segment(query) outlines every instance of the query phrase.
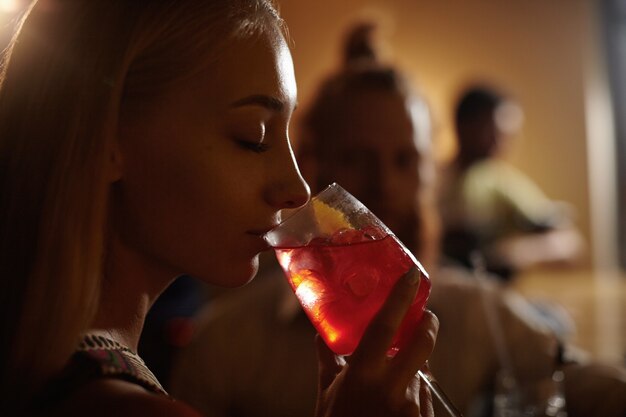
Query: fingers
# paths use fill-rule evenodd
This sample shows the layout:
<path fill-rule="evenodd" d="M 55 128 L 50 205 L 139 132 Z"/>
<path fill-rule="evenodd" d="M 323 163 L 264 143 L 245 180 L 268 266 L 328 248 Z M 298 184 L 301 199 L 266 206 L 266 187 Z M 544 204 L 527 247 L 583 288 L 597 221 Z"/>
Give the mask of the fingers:
<path fill-rule="evenodd" d="M 432 394 L 427 385 L 418 375 L 414 375 L 414 376 L 403 394 L 404 403 L 401 415 L 404 417 L 434 417 L 434 409 L 432 401 Z"/>
<path fill-rule="evenodd" d="M 414 376 L 419 382 L 419 396 L 420 410 L 421 416 L 434 416 L 434 408 L 432 399 L 432 395 L 431 391 L 428 386 L 425 382 L 421 380 L 419 376 Z"/>
<path fill-rule="evenodd" d="M 315 338 L 319 367 L 319 386 L 320 392 L 329 387 L 343 367 L 343 364 L 341 358 L 337 357 L 327 346 L 318 333 Z"/>
<path fill-rule="evenodd" d="M 413 378 L 418 369 L 422 367 L 432 352 L 434 347 L 439 327 L 439 320 L 431 311 L 425 310 L 422 318 L 415 329 L 411 338 L 411 342 L 406 344 L 396 355 L 390 365 L 395 376 L 394 382 L 400 390 L 408 385 Z"/>
<path fill-rule="evenodd" d="M 421 281 L 420 273 L 417 267 L 413 267 L 398 280 L 384 304 L 368 326 L 364 334 L 358 347 L 353 355 L 353 361 L 363 362 L 374 365 L 377 362 L 382 363 L 385 359 L 385 355 L 401 322 L 414 299 Z"/>

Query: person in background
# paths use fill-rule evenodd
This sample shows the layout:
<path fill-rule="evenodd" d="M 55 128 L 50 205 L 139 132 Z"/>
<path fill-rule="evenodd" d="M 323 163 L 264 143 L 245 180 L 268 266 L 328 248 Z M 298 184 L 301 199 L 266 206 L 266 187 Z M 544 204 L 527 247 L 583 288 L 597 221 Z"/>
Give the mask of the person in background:
<path fill-rule="evenodd" d="M 140 416 L 197 417 L 199 412 L 166 392 L 136 351 L 146 314 L 158 295 L 178 276 L 187 274 L 220 287 L 238 287 L 248 282 L 257 272 L 259 252 L 268 249 L 262 234 L 280 222 L 281 210 L 306 204 L 310 194 L 295 162 L 288 134 L 290 119 L 297 102 L 296 82 L 284 24 L 272 2 L 264 0 L 99 0 L 78 1 L 41 0 L 32 2 L 1 62 L 0 88 L 0 416 Z M 430 393 L 415 375 L 430 355 L 439 325 L 435 316 L 427 311 L 413 338 L 392 361 L 384 353 L 419 287 L 420 274 L 411 269 L 400 279 L 365 333 L 349 365 L 342 363 L 319 342 L 319 371 L 316 416 L 323 417 L 361 416 L 432 417 Z"/>
<path fill-rule="evenodd" d="M 493 388 L 500 368 L 511 368 L 520 383 L 530 383 L 550 377 L 562 358 L 557 337 L 524 298 L 492 279 L 476 279 L 467 269 L 438 265 L 436 202 L 433 197 L 435 181 L 431 148 L 429 111 L 424 99 L 413 92 L 404 76 L 395 68 L 378 61 L 371 39 L 375 24 L 359 23 L 349 30 L 345 44 L 343 65 L 323 82 L 304 116 L 296 153 L 302 172 L 315 192 L 335 181 L 355 196 L 376 214 L 414 252 L 430 273 L 433 288 L 428 306 L 442 319 L 437 344 L 429 361 L 431 371 L 457 407 L 467 416 L 489 416 L 493 399 Z M 267 255 L 258 279 L 240 291 L 213 300 L 196 318 L 197 335 L 179 354 L 172 372 L 172 390 L 210 416 L 279 417 L 312 415 L 315 404 L 315 386 L 310 378 L 317 372 L 315 354 L 309 343 L 315 333 L 273 256 Z M 582 403 L 594 410 L 600 400 L 578 392 L 572 397 L 573 390 L 582 383 L 576 378 L 566 378 L 567 404 L 572 408 L 571 417 L 590 415 L 579 411 Z M 613 392 L 605 396 L 613 399 L 608 416 L 618 416 L 621 409 L 614 407 L 624 390 L 618 383 L 607 383 Z M 492 316 L 498 316 L 500 325 L 493 329 L 490 324 Z M 435 400 L 436 415 L 447 415 Z M 617 371 L 614 380 L 625 375 Z"/>
<path fill-rule="evenodd" d="M 522 108 L 516 102 L 494 88 L 484 85 L 472 85 L 461 93 L 455 109 L 455 128 L 458 147 L 457 155 L 441 177 L 439 206 L 443 224 L 442 251 L 447 257 L 468 267 L 472 267 L 476 256 L 482 257 L 487 269 L 506 281 L 514 277 L 516 273 L 539 265 L 569 265 L 574 263 L 582 256 L 584 245 L 583 240 L 573 223 L 570 209 L 563 203 L 552 201 L 524 174 L 506 162 L 502 157 L 506 152 L 509 143 L 520 130 L 523 120 Z"/>

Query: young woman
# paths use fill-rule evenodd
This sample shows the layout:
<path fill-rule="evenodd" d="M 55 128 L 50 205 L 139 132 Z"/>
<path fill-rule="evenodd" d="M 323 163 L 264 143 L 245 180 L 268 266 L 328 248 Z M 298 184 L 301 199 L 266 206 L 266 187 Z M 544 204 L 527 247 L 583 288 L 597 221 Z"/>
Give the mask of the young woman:
<path fill-rule="evenodd" d="M 214 284 L 233 287 L 245 284 L 256 272 L 257 254 L 266 248 L 261 235 L 280 221 L 280 210 L 305 203 L 310 195 L 294 161 L 287 132 L 296 101 L 296 84 L 282 21 L 268 0 L 41 0 L 32 3 L 4 57 L 0 96 L 0 209 L 1 415 L 86 415 L 197 416 L 194 410 L 168 396 L 135 351 L 145 315 L 157 295 L 178 275 L 187 273 Z M 431 352 L 438 328 L 436 317 L 427 313 L 411 344 L 390 361 L 384 353 L 419 284 L 419 276 L 412 270 L 398 284 L 346 366 L 320 343 L 320 371 L 317 416 L 421 416 L 433 414 L 429 393 L 414 375 Z"/>

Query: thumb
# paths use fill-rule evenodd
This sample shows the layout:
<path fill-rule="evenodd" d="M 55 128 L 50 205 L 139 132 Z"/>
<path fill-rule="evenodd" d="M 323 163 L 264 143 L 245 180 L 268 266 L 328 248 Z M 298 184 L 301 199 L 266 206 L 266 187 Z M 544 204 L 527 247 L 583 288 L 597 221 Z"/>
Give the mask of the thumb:
<path fill-rule="evenodd" d="M 344 359 L 334 354 L 327 346 L 318 333 L 315 337 L 315 341 L 317 350 L 318 362 L 319 386 L 320 392 L 327 389 L 335 379 L 337 375 L 343 368 L 345 361 Z"/>

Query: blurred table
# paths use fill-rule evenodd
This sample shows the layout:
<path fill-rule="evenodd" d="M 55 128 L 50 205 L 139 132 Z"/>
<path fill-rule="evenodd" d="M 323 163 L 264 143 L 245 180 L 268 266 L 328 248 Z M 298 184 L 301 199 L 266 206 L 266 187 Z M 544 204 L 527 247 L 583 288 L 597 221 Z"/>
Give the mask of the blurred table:
<path fill-rule="evenodd" d="M 574 269 L 547 269 L 530 271 L 521 274 L 512 285 L 529 299 L 552 301 L 563 307 L 573 320 L 577 329 L 570 341 L 588 352 L 595 358 L 615 364 L 626 365 L 626 272 L 598 272 Z"/>

